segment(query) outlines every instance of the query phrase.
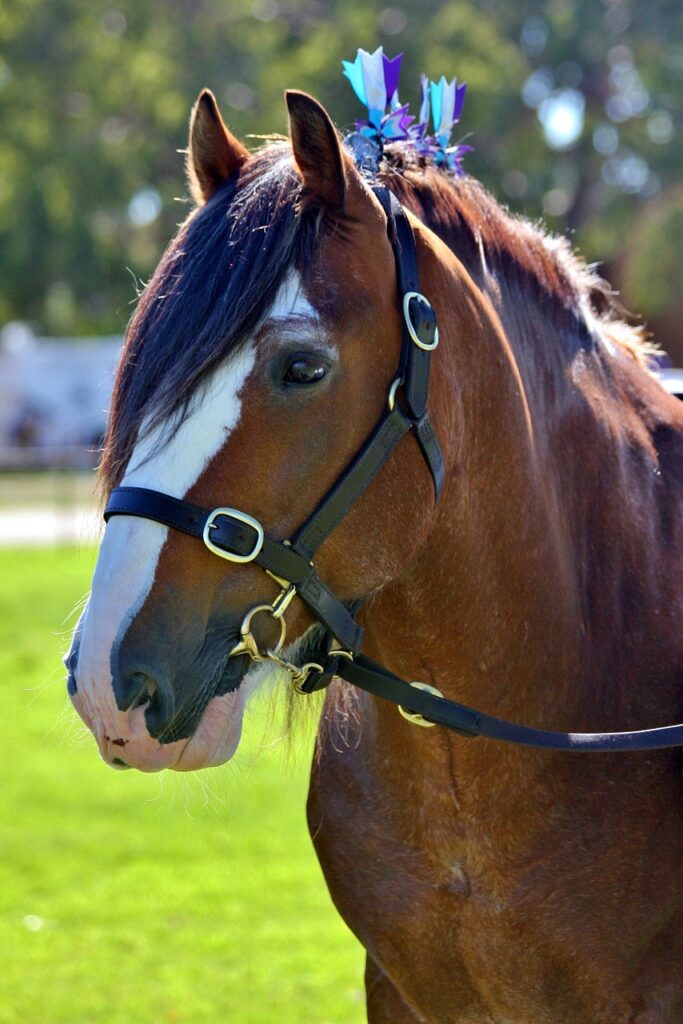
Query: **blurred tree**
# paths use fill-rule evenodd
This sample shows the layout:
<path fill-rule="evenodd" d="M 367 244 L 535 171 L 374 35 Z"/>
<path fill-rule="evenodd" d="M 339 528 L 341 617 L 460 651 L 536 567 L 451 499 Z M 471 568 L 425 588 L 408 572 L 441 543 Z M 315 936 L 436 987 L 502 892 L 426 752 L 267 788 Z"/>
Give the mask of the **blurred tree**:
<path fill-rule="evenodd" d="M 630 223 L 666 188 L 679 181 L 683 152 L 683 8 L 678 0 L 655 0 L 645 9 L 628 0 L 528 0 L 514 5 L 502 0 L 409 0 L 267 0 L 111 0 L 6 0 L 0 11 L 0 114 L 4 129 L 0 147 L 0 320 L 27 319 L 51 334 L 122 331 L 135 298 L 135 284 L 147 278 L 186 207 L 174 199 L 185 194 L 181 156 L 190 106 L 202 85 L 212 86 L 233 129 L 241 136 L 285 131 L 283 87 L 307 88 L 325 103 L 340 127 L 349 127 L 360 111 L 339 65 L 361 46 L 405 53 L 400 93 L 416 107 L 419 71 L 468 79 L 471 88 L 461 128 L 475 147 L 466 167 L 513 207 L 547 219 L 554 229 L 572 228 L 588 258 L 616 260 L 628 242 Z"/>

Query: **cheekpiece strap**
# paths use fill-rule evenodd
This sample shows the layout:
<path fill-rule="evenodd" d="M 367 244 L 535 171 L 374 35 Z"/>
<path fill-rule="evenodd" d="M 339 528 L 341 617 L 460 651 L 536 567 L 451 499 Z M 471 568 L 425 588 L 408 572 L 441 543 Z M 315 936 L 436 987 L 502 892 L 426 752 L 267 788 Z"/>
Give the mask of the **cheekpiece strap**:
<path fill-rule="evenodd" d="M 403 325 L 400 374 L 405 405 L 411 419 L 412 428 L 429 467 L 434 484 L 436 500 L 440 497 L 444 482 L 443 460 L 436 436 L 428 420 L 427 409 L 431 356 L 438 344 L 438 329 L 436 315 L 429 301 L 421 294 L 415 237 L 406 213 L 396 197 L 386 187 L 381 186 L 373 189 L 385 211 L 388 223 L 388 230 L 395 258 L 397 286 L 403 313 Z"/>

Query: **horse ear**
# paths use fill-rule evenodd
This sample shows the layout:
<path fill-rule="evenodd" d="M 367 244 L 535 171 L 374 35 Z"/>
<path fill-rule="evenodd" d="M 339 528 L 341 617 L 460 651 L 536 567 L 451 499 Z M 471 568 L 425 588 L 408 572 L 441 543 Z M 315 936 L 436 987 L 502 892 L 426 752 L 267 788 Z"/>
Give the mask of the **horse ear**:
<path fill-rule="evenodd" d="M 314 98 L 303 92 L 288 90 L 285 94 L 289 115 L 289 130 L 294 159 L 309 197 L 323 205 L 341 212 L 344 207 L 347 188 L 347 170 L 338 133 L 325 109 Z"/>
<path fill-rule="evenodd" d="M 191 114 L 186 169 L 189 189 L 196 204 L 201 205 L 210 199 L 217 190 L 249 157 L 249 152 L 224 124 L 214 96 L 210 90 L 204 89 L 199 95 Z"/>

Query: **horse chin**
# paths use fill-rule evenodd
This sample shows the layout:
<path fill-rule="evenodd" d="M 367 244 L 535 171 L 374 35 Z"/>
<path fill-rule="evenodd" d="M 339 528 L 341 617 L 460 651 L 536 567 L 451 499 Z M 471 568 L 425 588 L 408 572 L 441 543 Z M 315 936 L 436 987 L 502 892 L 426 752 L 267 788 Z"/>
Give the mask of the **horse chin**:
<path fill-rule="evenodd" d="M 117 769 L 133 768 L 145 773 L 153 773 L 168 769 L 175 771 L 192 771 L 221 765 L 232 758 L 240 742 L 246 693 L 241 689 L 211 699 L 207 706 L 195 731 L 190 738 L 163 743 L 151 736 L 147 730 L 144 719 L 145 705 L 127 714 L 126 742 L 117 741 L 94 726 L 88 715 L 79 705 L 78 696 L 72 698 L 76 709 L 85 723 L 95 734 L 102 758 L 109 765 Z"/>
<path fill-rule="evenodd" d="M 244 710 L 247 702 L 257 689 L 276 680 L 280 673 L 270 665 L 263 663 L 251 667 L 243 676 L 238 688 L 210 700 L 192 737 L 187 741 L 178 759 L 168 766 L 171 770 L 186 772 L 222 765 L 232 759 L 238 748 L 242 733 Z"/>
<path fill-rule="evenodd" d="M 217 767 L 230 760 L 238 748 L 242 733 L 244 708 L 248 694 L 246 680 L 239 689 L 211 699 L 204 712 L 195 733 L 183 744 L 179 757 L 167 767 L 174 771 L 188 772 L 210 767 Z"/>
<path fill-rule="evenodd" d="M 241 738 L 245 706 L 253 693 L 265 685 L 287 684 L 287 677 L 270 663 L 251 664 L 247 658 L 236 658 L 225 665 L 214 695 L 208 702 L 191 736 L 163 742 L 149 734 L 146 719 L 147 703 L 122 713 L 112 706 L 108 715 L 92 705 L 75 686 L 70 694 L 74 708 L 97 740 L 102 758 L 110 766 L 119 770 L 133 768 L 145 773 L 153 773 L 165 770 L 188 772 L 221 765 L 231 760 L 238 748 Z"/>

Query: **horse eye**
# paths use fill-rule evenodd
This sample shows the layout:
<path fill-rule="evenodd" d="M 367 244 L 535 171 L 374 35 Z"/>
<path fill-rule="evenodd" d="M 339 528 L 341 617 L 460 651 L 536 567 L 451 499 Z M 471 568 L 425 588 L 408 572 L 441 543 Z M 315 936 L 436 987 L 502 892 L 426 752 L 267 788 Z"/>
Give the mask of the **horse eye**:
<path fill-rule="evenodd" d="M 301 356 L 297 356 L 288 364 L 284 377 L 284 382 L 300 385 L 306 385 L 318 382 L 325 377 L 327 370 L 326 366 L 322 364 L 314 358 L 308 358 Z"/>

